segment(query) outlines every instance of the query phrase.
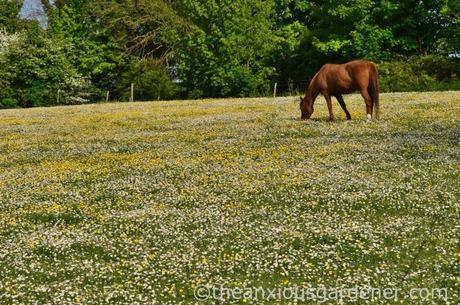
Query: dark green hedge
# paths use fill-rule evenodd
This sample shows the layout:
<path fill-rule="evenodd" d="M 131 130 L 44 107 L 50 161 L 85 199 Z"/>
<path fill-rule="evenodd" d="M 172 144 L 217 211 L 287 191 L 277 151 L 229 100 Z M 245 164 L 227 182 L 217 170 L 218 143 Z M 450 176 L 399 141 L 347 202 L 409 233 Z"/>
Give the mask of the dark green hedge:
<path fill-rule="evenodd" d="M 412 91 L 427 91 L 450 90 L 460 90 L 460 59 L 440 56 L 429 55 L 427 56 L 402 58 L 392 61 L 379 64 L 380 86 L 380 91 L 385 92 Z"/>

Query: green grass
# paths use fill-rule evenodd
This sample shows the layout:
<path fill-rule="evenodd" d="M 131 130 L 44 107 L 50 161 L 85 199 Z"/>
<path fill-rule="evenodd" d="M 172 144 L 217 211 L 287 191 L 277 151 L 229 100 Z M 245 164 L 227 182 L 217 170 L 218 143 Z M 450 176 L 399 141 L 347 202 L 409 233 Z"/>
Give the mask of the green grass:
<path fill-rule="evenodd" d="M 376 299 L 373 303 L 420 304 L 420 300 L 404 298 L 412 287 L 447 288 L 449 300 L 432 297 L 426 304 L 457 304 L 460 297 L 460 221 L 459 186 L 460 92 L 381 94 L 382 120 L 366 123 L 364 102 L 357 94 L 344 98 L 354 120 L 347 122 L 338 104 L 334 104 L 336 121 L 329 124 L 325 102 L 319 98 L 311 121 L 300 121 L 298 98 L 208 100 L 110 104 L 0 111 L 0 304 L 195 304 L 194 287 L 204 284 L 231 287 L 261 287 L 270 288 L 290 286 L 315 287 L 389 287 L 401 289 L 399 302 Z M 287 299 L 253 302 L 268 304 L 287 304 Z M 252 303 L 248 300 L 226 299 L 225 304 Z M 207 304 L 216 304 L 218 300 L 208 300 Z"/>

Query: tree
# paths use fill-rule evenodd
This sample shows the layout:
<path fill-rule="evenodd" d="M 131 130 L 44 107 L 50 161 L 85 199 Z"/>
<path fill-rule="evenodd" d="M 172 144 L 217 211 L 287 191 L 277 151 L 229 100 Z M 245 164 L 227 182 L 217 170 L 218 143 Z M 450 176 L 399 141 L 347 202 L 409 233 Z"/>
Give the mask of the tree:
<path fill-rule="evenodd" d="M 0 29 L 10 33 L 16 32 L 24 28 L 24 22 L 18 18 L 19 13 L 21 9 L 23 1 L 19 0 L 11 0 L 7 1 L 3 0 L 4 1 L 0 1 Z"/>
<path fill-rule="evenodd" d="M 406 55 L 435 53 L 439 51 L 439 42 L 446 34 L 445 29 L 450 26 L 448 21 L 442 13 L 443 8 L 446 2 L 445 0 L 413 0 L 395 1 L 385 1 L 388 8 L 386 13 L 384 12 L 385 6 L 380 11 L 385 18 L 380 18 L 376 20 L 383 25 L 391 29 L 395 40 L 394 46 L 392 49 L 394 53 L 399 54 Z"/>
<path fill-rule="evenodd" d="M 176 12 L 172 4 L 166 0 L 130 0 L 121 2 L 113 1 L 102 2 L 99 4 L 105 29 L 115 36 L 128 53 L 143 58 L 155 58 L 166 61 L 170 58 L 171 53 L 180 36 L 186 29 L 187 25 L 183 20 Z"/>
<path fill-rule="evenodd" d="M 267 91 L 268 81 L 274 71 L 265 62 L 272 50 L 276 40 L 276 36 L 272 30 L 274 23 L 274 1 L 250 0 L 213 0 L 204 2 L 191 0 L 182 0 L 178 6 L 180 12 L 193 26 L 192 31 L 181 39 L 177 52 L 178 73 L 190 97 L 207 96 L 242 96 L 262 94 Z"/>
<path fill-rule="evenodd" d="M 442 51 L 446 54 L 452 54 L 459 58 L 460 58 L 460 2 L 456 1 L 448 0 L 444 5 L 441 10 L 441 14 L 446 22 L 446 26 L 444 28 L 443 36 L 440 40 L 440 47 Z"/>
<path fill-rule="evenodd" d="M 438 53 L 450 54 L 458 50 L 458 14 L 453 13 L 458 7 L 453 1 L 437 0 L 406 0 L 402 1 L 388 0 L 384 1 L 368 0 L 353 0 L 349 1 L 341 0 L 312 1 L 302 0 L 285 0 L 277 2 L 277 26 L 282 38 L 272 58 L 272 64 L 276 67 L 281 79 L 304 79 L 312 76 L 322 64 L 327 62 L 338 63 L 358 58 L 362 58 L 380 62 L 389 61 L 398 56 L 420 55 Z"/>
<path fill-rule="evenodd" d="M 129 87 L 127 79 L 136 81 L 136 89 L 145 88 L 135 92 L 138 99 L 158 98 L 157 88 L 169 88 L 172 84 L 167 74 L 169 62 L 172 56 L 172 52 L 180 34 L 186 27 L 169 2 L 161 0 L 109 1 L 100 2 L 69 0 L 61 9 L 59 17 L 55 17 L 51 30 L 61 36 L 71 40 L 77 47 L 78 52 L 75 57 L 75 63 L 84 74 L 90 76 L 94 84 L 102 90 L 111 90 L 111 96 L 123 99 Z M 160 96 L 171 97 L 171 90 L 165 90 L 161 89 Z M 156 80 L 150 89 L 146 88 L 148 80 Z"/>
<path fill-rule="evenodd" d="M 68 58 L 68 54 L 72 53 L 73 46 L 62 41 L 53 40 L 47 37 L 36 23 L 31 27 L 14 43 L 9 45 L 6 51 L 0 54 L 0 87 L 0 102 L 4 107 L 19 106 L 23 107 L 44 106 L 56 104 L 66 104 L 81 103 L 87 101 L 87 82 L 72 65 Z"/>
<path fill-rule="evenodd" d="M 176 87 L 172 82 L 164 65 L 159 65 L 157 60 L 143 59 L 133 62 L 130 69 L 121 74 L 120 80 L 117 84 L 118 92 L 119 90 L 121 100 L 128 101 L 130 96 L 129 91 L 125 89 L 129 88 L 131 83 L 135 83 L 135 100 L 151 100 L 168 99 L 173 98 L 176 92 Z"/>
<path fill-rule="evenodd" d="M 61 1 L 61 6 L 56 7 L 53 20 L 48 29 L 48 34 L 55 39 L 62 41 L 74 46 L 73 51 L 69 56 L 70 61 L 79 73 L 90 79 L 94 90 L 93 91 L 92 99 L 97 100 L 102 98 L 107 90 L 113 91 L 116 87 L 114 83 L 127 63 L 127 59 L 122 48 L 117 42 L 114 34 L 108 33 L 104 30 L 104 24 L 100 13 L 90 0 L 69 0 L 67 1 Z M 111 96 L 116 96 L 114 91 Z"/>
<path fill-rule="evenodd" d="M 185 97 L 216 97 L 264 95 L 270 91 L 270 85 L 277 80 L 307 80 L 326 62 L 337 63 L 359 58 L 369 59 L 381 63 L 385 78 L 410 71 L 420 76 L 406 87 L 424 88 L 423 82 L 429 78 L 431 83 L 455 81 L 458 71 L 452 67 L 452 56 L 460 53 L 459 1 L 441 0 L 349 0 L 176 0 L 106 0 L 102 1 L 80 0 L 31 0 L 39 7 L 41 30 L 36 21 L 23 21 L 17 16 L 23 2 L 19 0 L 5 0 L 0 2 L 0 102 L 4 105 L 32 106 L 54 104 L 59 99 L 59 103 L 69 103 L 102 100 L 108 89 L 112 98 L 124 100 L 128 95 L 131 81 L 135 83 L 135 97 L 139 100 L 171 98 L 180 94 Z M 179 83 L 182 90 L 178 90 L 172 79 Z"/>

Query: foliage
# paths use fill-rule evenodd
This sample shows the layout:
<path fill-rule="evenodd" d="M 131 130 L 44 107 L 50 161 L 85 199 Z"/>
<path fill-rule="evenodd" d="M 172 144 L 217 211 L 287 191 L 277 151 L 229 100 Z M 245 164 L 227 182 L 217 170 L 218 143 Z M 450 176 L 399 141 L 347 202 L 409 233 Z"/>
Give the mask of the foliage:
<path fill-rule="evenodd" d="M 124 70 L 128 64 L 128 57 L 124 54 L 123 49 L 116 41 L 118 39 L 115 33 L 110 34 L 103 31 L 105 25 L 92 1 L 84 0 L 69 0 L 59 8 L 59 11 L 54 13 L 53 22 L 51 23 L 48 31 L 51 36 L 74 46 L 72 54 L 69 54 L 69 59 L 78 72 L 90 79 L 93 87 L 93 99 L 103 99 L 107 90 L 114 91 L 111 96 L 117 96 L 118 94 L 115 90 L 116 84 L 120 76 L 120 71 Z"/>
<path fill-rule="evenodd" d="M 50 29 L 54 35 L 65 38 L 75 45 L 77 52 L 73 59 L 74 65 L 85 75 L 91 78 L 93 85 L 100 90 L 99 96 L 110 90 L 112 98 L 126 99 L 130 82 L 136 80 L 136 99 L 143 100 L 160 96 L 164 98 L 172 97 L 171 81 L 166 73 L 168 63 L 177 34 L 184 28 L 181 18 L 177 16 L 167 1 L 158 0 L 154 1 L 126 1 L 120 2 L 112 1 L 100 2 L 69 0 L 59 11 L 56 15 Z M 150 81 L 154 81 L 151 88 L 147 88 Z M 144 62 L 149 62 L 148 67 L 142 67 Z M 156 69 L 150 69 L 154 65 Z"/>
<path fill-rule="evenodd" d="M 342 0 L 314 1 L 296 0 L 285 0 L 279 2 L 277 7 L 278 19 L 278 26 L 284 35 L 281 43 L 275 53 L 273 63 L 283 80 L 291 78 L 296 79 L 311 78 L 321 65 L 327 62 L 338 63 L 358 58 L 362 58 L 379 62 L 389 61 L 396 56 L 409 56 L 441 53 L 445 56 L 459 50 L 458 43 L 458 34 L 454 35 L 459 28 L 458 18 L 452 17 L 459 15 L 454 13 L 454 4 L 446 5 L 446 1 L 438 0 L 417 1 L 413 0 L 397 1 L 389 0 L 385 1 L 359 0 L 348 1 Z"/>
<path fill-rule="evenodd" d="M 6 55 L 1 55 L 0 84 L 3 107 L 20 106 L 49 105 L 57 103 L 57 82 L 70 96 L 64 96 L 58 103 L 68 103 L 104 100 L 108 89 L 112 99 L 126 100 L 131 82 L 135 82 L 135 97 L 140 100 L 181 97 L 185 98 L 268 95 L 274 82 L 302 81 L 306 83 L 324 63 L 339 63 L 358 58 L 368 59 L 381 64 L 382 90 L 425 90 L 458 88 L 459 74 L 445 65 L 458 62 L 454 58 L 460 58 L 460 7 L 458 1 L 442 0 L 384 0 L 252 0 L 205 0 L 132 0 L 126 1 L 54 0 L 34 0 L 43 6 L 47 28 L 40 34 L 42 42 L 23 39 L 19 44 L 15 41 L 37 26 L 37 21 L 21 20 L 18 16 L 22 0 L 5 0 L 0 2 L 0 52 L 4 53 L 11 44 L 16 46 Z M 34 70 L 34 79 L 22 77 L 12 67 Z M 59 58 L 50 62 L 62 64 L 62 71 L 45 66 L 47 56 Z M 43 58 L 42 63 L 30 63 Z M 30 46 L 32 54 L 26 52 Z"/>
<path fill-rule="evenodd" d="M 460 2 L 453 0 L 447 0 L 441 10 L 441 13 L 445 20 L 445 24 L 443 28 L 443 37 L 440 38 L 440 50 L 447 54 L 454 54 L 457 58 L 460 57 Z"/>
<path fill-rule="evenodd" d="M 460 59 L 441 57 L 443 56 L 425 56 L 421 57 L 412 57 L 383 63 L 379 65 L 379 69 L 381 90 L 385 92 L 406 91 L 424 91 L 449 90 L 460 90 Z"/>
<path fill-rule="evenodd" d="M 177 88 L 172 82 L 164 66 L 160 65 L 155 61 L 150 61 L 146 59 L 132 64 L 132 68 L 121 75 L 120 81 L 117 85 L 117 91 L 122 93 L 120 99 L 124 101 L 129 100 L 130 94 L 130 86 L 132 82 L 135 86 L 135 100 L 148 100 L 171 99 L 175 95 Z"/>
<path fill-rule="evenodd" d="M 0 67 L 1 83 L 0 100 L 3 106 L 19 106 L 23 107 L 44 106 L 56 104 L 75 104 L 87 101 L 85 89 L 86 81 L 70 63 L 68 55 L 73 52 L 73 46 L 61 41 L 48 38 L 37 25 L 28 29 L 16 43 L 10 45 L 4 53 L 0 54 Z"/>
<path fill-rule="evenodd" d="M 183 81 L 183 86 L 196 97 L 196 93 L 200 92 L 205 96 L 241 96 L 265 94 L 269 88 L 267 81 L 273 73 L 273 69 L 266 65 L 266 59 L 272 51 L 277 38 L 272 30 L 274 15 L 273 2 L 260 0 L 252 1 L 247 0 L 231 1 L 213 1 L 200 2 L 188 0 L 179 1 L 182 13 L 194 26 L 191 33 L 181 38 L 177 58 L 179 75 Z"/>
<path fill-rule="evenodd" d="M 10 34 L 5 31 L 1 29 L 0 30 L 0 56 L 8 52 L 9 49 L 11 45 L 14 45 L 18 43 L 20 36 L 18 33 L 14 33 Z"/>
<path fill-rule="evenodd" d="M 170 1 L 166 0 L 130 0 L 128 1 L 107 1 L 91 6 L 99 12 L 102 26 L 101 30 L 118 42 L 119 45 L 124 48 L 128 54 L 137 56 L 141 58 L 154 58 L 168 61 L 172 54 L 173 49 L 181 34 L 187 31 L 187 25 L 184 21 L 177 13 Z"/>
<path fill-rule="evenodd" d="M 11 33 L 16 32 L 20 30 L 24 27 L 24 22 L 18 18 L 18 15 L 22 6 L 23 2 L 22 0 L 2 0 L 0 3 L 0 29 Z"/>

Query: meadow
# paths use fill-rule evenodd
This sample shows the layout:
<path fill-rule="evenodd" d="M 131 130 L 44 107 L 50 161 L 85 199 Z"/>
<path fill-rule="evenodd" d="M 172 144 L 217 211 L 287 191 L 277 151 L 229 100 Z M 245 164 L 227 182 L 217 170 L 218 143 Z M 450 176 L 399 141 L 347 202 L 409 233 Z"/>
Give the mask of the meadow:
<path fill-rule="evenodd" d="M 442 92 L 381 94 L 381 120 L 366 123 L 364 103 L 359 95 L 345 96 L 353 121 L 346 121 L 343 112 L 334 99 L 335 122 L 329 124 L 325 101 L 320 97 L 316 103 L 312 121 L 300 121 L 298 97 L 102 104 L 0 111 L 0 304 L 216 304 L 218 300 L 196 301 L 193 290 L 201 285 L 236 287 L 391 287 L 401 289 L 399 300 L 343 300 L 342 304 L 457 304 L 460 299 L 460 189 L 459 181 L 460 91 Z M 448 299 L 431 294 L 425 300 L 408 298 L 407 292 L 415 287 L 448 289 Z M 225 298 L 221 304 L 297 304 L 296 300 L 258 300 Z M 323 304 L 338 304 L 330 299 Z"/>

